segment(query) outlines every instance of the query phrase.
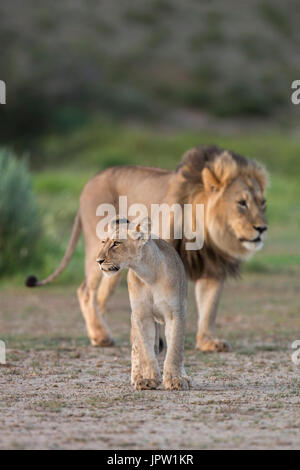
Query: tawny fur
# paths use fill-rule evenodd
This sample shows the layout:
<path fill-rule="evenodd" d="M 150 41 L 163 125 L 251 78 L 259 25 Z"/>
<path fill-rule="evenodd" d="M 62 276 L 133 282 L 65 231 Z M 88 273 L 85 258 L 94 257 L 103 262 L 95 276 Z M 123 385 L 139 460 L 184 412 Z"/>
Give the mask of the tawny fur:
<path fill-rule="evenodd" d="M 227 276 L 238 276 L 241 261 L 254 253 L 259 246 L 241 240 L 255 239 L 256 230 L 253 228 L 258 225 L 266 226 L 265 211 L 263 200 L 267 182 L 266 172 L 259 164 L 234 153 L 214 147 L 202 147 L 189 150 L 184 156 L 182 162 L 174 172 L 149 167 L 116 167 L 105 170 L 89 181 L 82 192 L 79 211 L 74 227 L 73 234 L 65 256 L 58 270 L 46 280 L 36 284 L 36 278 L 30 278 L 28 285 L 43 285 L 53 279 L 69 261 L 82 228 L 84 234 L 86 254 L 85 267 L 85 279 L 78 292 L 81 307 L 86 323 L 89 336 L 93 345 L 106 346 L 113 344 L 113 340 L 103 317 L 105 306 L 117 282 L 117 278 L 102 278 L 97 296 L 100 313 L 98 318 L 94 300 L 100 280 L 101 274 L 94 263 L 99 241 L 96 235 L 96 228 L 100 218 L 96 216 L 96 208 L 103 203 L 114 204 L 118 213 L 118 199 L 120 195 L 128 197 L 128 207 L 134 203 L 144 203 L 150 212 L 151 204 L 205 204 L 205 237 L 203 249 L 196 251 L 186 251 L 185 240 L 168 240 L 179 252 L 189 278 L 195 281 L 195 287 L 199 319 L 197 339 L 197 348 L 206 351 L 228 351 L 227 343 L 214 337 L 215 318 L 224 280 Z M 237 209 L 238 198 L 246 198 L 249 203 L 249 209 L 243 212 Z"/>
<path fill-rule="evenodd" d="M 132 238 L 132 231 L 128 230 L 128 226 L 123 223 L 117 230 L 111 230 L 107 237 L 103 239 L 98 256 L 99 265 L 104 275 L 110 278 L 116 275 L 120 269 L 129 268 L 128 277 L 128 287 L 132 312 L 131 316 L 132 330 L 131 334 L 132 346 L 132 365 L 131 382 L 137 390 L 157 388 L 161 381 L 161 377 L 158 362 L 156 356 L 159 330 L 157 324 L 164 324 L 167 344 L 166 358 L 164 362 L 163 379 L 164 388 L 172 390 L 183 390 L 189 388 L 190 380 L 185 372 L 183 362 L 186 313 L 186 276 L 182 262 L 176 251 L 171 246 L 161 239 L 152 239 L 149 232 L 145 233 L 140 228 L 132 230 L 136 236 Z M 127 239 L 120 239 L 120 230 L 127 233 Z"/>

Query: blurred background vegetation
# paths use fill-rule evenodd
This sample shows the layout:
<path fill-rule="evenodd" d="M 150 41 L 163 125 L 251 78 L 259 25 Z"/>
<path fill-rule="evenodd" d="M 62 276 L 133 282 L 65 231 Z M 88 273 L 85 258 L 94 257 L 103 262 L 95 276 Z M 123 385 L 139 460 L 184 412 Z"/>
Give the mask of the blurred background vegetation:
<path fill-rule="evenodd" d="M 123 164 L 146 164 L 174 169 L 184 151 L 195 145 L 215 143 L 264 162 L 271 173 L 272 184 L 269 194 L 270 235 L 264 250 L 245 266 L 246 270 L 270 273 L 280 270 L 297 271 L 300 263 L 299 231 L 300 219 L 300 196 L 299 173 L 300 165 L 299 108 L 291 104 L 291 82 L 300 78 L 299 45 L 300 6 L 297 0 L 208 1 L 148 0 L 62 0 L 58 2 L 27 0 L 3 0 L 0 5 L 0 79 L 7 83 L 7 104 L 0 106 L 0 145 L 15 152 L 21 161 L 25 153 L 32 175 L 33 193 L 37 199 L 40 217 L 34 236 L 36 243 L 27 249 L 26 262 L 2 261 L 0 272 L 1 283 L 23 283 L 25 275 L 32 270 L 41 277 L 49 273 L 61 259 L 68 240 L 80 193 L 86 181 L 97 172 L 108 166 Z M 80 282 L 83 274 L 83 244 L 81 240 L 71 265 L 58 282 Z M 8 180 L 1 169 L 0 180 L 0 195 Z M 28 183 L 26 200 L 30 200 L 34 212 L 35 202 Z M 2 243 L 1 250 L 11 251 L 8 245 Z M 9 214 L 18 214 L 13 203 Z"/>

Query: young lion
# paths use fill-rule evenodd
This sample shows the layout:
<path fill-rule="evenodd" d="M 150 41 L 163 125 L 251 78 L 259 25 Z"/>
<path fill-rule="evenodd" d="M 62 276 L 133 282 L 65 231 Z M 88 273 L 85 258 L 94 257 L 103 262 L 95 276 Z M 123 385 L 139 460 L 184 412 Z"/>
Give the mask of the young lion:
<path fill-rule="evenodd" d="M 163 371 L 163 383 L 165 388 L 171 390 L 185 390 L 189 388 L 190 380 L 185 371 L 183 363 L 185 322 L 186 316 L 186 278 L 183 264 L 175 249 L 161 239 L 151 239 L 149 225 L 139 224 L 133 228 L 127 219 L 119 219 L 110 225 L 107 237 L 102 240 L 102 246 L 98 255 L 97 261 L 102 272 L 107 276 L 111 276 L 117 273 L 120 269 L 129 268 L 128 277 L 128 286 L 132 313 L 131 317 L 132 327 L 131 339 L 132 343 L 132 365 L 131 382 L 137 390 L 156 389 L 162 380 L 156 355 L 159 338 L 157 324 L 164 324 L 167 344 L 167 351 Z"/>

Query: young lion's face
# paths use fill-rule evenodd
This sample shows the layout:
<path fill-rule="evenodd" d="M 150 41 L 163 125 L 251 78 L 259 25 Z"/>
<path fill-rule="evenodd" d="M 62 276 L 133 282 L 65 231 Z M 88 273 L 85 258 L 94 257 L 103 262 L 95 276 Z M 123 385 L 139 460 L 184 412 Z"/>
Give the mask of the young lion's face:
<path fill-rule="evenodd" d="M 140 235 L 142 233 L 132 232 L 126 229 L 128 228 L 122 227 L 108 233 L 107 237 L 101 240 L 101 247 L 97 257 L 97 261 L 99 265 L 100 270 L 108 277 L 112 276 L 117 273 L 120 269 L 127 268 L 130 264 L 134 263 L 140 259 L 142 247 L 145 241 Z M 124 234 L 127 238 L 125 239 Z"/>

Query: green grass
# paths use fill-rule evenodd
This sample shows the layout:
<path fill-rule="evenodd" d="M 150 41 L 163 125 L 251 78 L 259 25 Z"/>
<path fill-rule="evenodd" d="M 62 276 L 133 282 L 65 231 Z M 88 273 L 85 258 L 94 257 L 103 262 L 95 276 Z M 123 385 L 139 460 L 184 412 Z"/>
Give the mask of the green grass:
<path fill-rule="evenodd" d="M 225 134 L 209 132 L 182 132 L 162 133 L 152 129 L 131 127 L 99 120 L 68 135 L 50 135 L 39 142 L 31 152 L 34 187 L 42 214 L 44 231 L 40 246 L 43 253 L 43 263 L 38 266 L 31 266 L 8 280 L 2 279 L 1 284 L 12 283 L 19 284 L 24 282 L 24 276 L 33 271 L 40 277 L 47 275 L 56 267 L 62 257 L 69 238 L 73 220 L 77 210 L 80 193 L 87 180 L 99 171 L 109 166 L 127 164 L 136 164 L 157 166 L 172 169 L 177 165 L 184 151 L 193 146 L 201 144 L 217 144 L 263 162 L 271 174 L 271 186 L 268 193 L 268 214 L 270 225 L 269 236 L 264 250 L 256 255 L 251 261 L 245 264 L 245 271 L 270 272 L 282 269 L 291 269 L 300 264 L 299 232 L 300 226 L 300 187 L 299 182 L 300 158 L 300 139 L 287 133 L 266 133 L 252 134 L 248 132 L 233 134 Z M 84 247 L 81 241 L 68 268 L 59 279 L 59 284 L 65 283 L 82 282 Z"/>
<path fill-rule="evenodd" d="M 87 126 L 66 135 L 50 135 L 39 142 L 31 152 L 32 161 L 38 166 L 48 170 L 52 167 L 55 171 L 64 168 L 68 174 L 67 187 L 75 188 L 71 183 L 72 179 L 76 187 L 77 183 L 72 177 L 76 174 L 81 173 L 83 181 L 85 174 L 92 174 L 102 169 L 113 165 L 134 164 L 161 166 L 167 168 L 174 168 L 183 154 L 188 148 L 202 144 L 217 144 L 263 162 L 267 165 L 272 174 L 297 178 L 297 172 L 299 168 L 300 140 L 294 135 L 290 136 L 287 132 L 263 132 L 254 134 L 250 132 L 226 134 L 214 132 L 160 132 L 144 127 L 131 127 L 100 120 L 96 120 Z M 49 185 L 49 180 L 44 182 L 42 186 Z"/>
<path fill-rule="evenodd" d="M 37 337 L 33 336 L 28 336 L 23 334 L 21 335 L 2 335 L 1 339 L 5 342 L 8 348 L 13 349 L 17 349 L 26 351 L 33 350 L 38 351 L 43 350 L 46 348 L 49 350 L 59 351 L 65 348 L 74 348 L 83 346 L 87 346 L 90 344 L 87 337 L 79 337 L 53 336 L 41 336 Z"/>

